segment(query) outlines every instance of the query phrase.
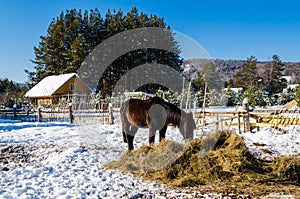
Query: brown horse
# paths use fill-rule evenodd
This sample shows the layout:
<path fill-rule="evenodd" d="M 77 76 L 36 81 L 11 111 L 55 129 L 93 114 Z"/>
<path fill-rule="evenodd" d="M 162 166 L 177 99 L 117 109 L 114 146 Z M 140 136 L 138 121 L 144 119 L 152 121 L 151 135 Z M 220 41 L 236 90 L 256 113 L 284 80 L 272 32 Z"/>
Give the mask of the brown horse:
<path fill-rule="evenodd" d="M 131 99 L 127 100 L 122 106 L 120 111 L 121 117 L 123 137 L 125 143 L 128 143 L 128 149 L 133 151 L 133 140 L 138 128 L 149 127 L 149 144 L 154 143 L 155 137 L 155 132 L 159 129 L 159 139 L 160 141 L 165 138 L 166 131 L 168 124 L 179 128 L 180 133 L 183 135 L 184 139 L 193 139 L 193 131 L 196 127 L 193 117 L 191 113 L 187 113 L 180 109 L 174 105 L 158 97 L 154 97 L 147 100 Z"/>

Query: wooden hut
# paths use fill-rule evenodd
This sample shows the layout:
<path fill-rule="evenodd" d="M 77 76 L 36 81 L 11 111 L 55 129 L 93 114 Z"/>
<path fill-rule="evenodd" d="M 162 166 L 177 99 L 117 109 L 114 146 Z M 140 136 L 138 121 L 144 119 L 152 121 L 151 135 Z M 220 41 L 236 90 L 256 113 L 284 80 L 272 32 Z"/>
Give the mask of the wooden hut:
<path fill-rule="evenodd" d="M 33 104 L 33 105 L 37 106 L 41 105 L 45 107 L 50 107 L 57 106 L 61 100 L 68 100 L 74 95 L 89 95 L 92 91 L 79 77 L 76 73 L 71 73 L 67 74 L 48 76 L 43 79 L 26 93 L 24 97 L 30 98 Z"/>

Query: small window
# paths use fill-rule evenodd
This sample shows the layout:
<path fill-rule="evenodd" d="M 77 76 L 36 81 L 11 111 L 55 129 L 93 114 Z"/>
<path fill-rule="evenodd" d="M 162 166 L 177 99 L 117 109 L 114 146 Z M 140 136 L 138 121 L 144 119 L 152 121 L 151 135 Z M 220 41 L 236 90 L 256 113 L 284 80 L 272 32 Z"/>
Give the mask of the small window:
<path fill-rule="evenodd" d="M 75 83 L 70 83 L 70 91 L 75 91 L 76 87 L 75 88 Z"/>

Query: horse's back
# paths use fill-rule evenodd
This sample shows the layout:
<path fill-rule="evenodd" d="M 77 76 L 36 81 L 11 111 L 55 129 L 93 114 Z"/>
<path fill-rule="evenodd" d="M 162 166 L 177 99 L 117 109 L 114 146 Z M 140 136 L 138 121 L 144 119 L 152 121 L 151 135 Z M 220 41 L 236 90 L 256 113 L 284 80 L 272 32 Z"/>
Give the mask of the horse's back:
<path fill-rule="evenodd" d="M 175 126 L 178 126 L 180 121 L 181 110 L 179 108 L 172 104 L 159 97 L 153 97 L 151 98 L 146 100 L 136 99 L 129 99 L 123 103 L 122 107 L 121 108 L 121 117 L 123 117 L 123 120 L 127 120 L 133 125 L 141 127 L 145 127 L 149 121 L 149 112 L 152 105 L 161 105 L 165 110 L 167 114 L 166 122 L 167 122 L 169 126 L 171 124 Z M 159 111 L 156 112 L 160 113 Z"/>

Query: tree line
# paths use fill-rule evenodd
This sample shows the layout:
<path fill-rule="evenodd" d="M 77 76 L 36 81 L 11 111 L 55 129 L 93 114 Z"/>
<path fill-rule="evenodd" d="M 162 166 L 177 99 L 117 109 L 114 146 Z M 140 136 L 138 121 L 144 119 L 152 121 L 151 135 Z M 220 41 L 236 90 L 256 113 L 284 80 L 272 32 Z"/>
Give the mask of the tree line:
<path fill-rule="evenodd" d="M 234 80 L 230 81 L 230 86 L 237 87 L 242 87 L 245 91 L 252 87 L 259 89 L 263 89 L 271 95 L 282 92 L 283 89 L 287 87 L 287 80 L 283 77 L 284 75 L 285 69 L 284 65 L 277 54 L 272 56 L 272 61 L 268 63 L 267 67 L 264 70 L 263 74 L 260 76 L 258 72 L 257 63 L 257 59 L 253 56 L 248 57 L 241 70 L 234 75 Z"/>
<path fill-rule="evenodd" d="M 77 73 L 82 63 L 88 54 L 100 43 L 110 37 L 126 30 L 145 27 L 171 28 L 165 23 L 164 19 L 152 14 L 150 16 L 144 13 L 140 13 L 134 6 L 128 13 L 124 14 L 121 10 L 111 12 L 109 9 L 103 17 L 98 10 L 83 11 L 74 9 L 61 12 L 60 16 L 53 19 L 48 28 L 46 35 L 40 37 L 39 45 L 34 47 L 35 58 L 31 61 L 34 63 L 34 71 L 25 71 L 28 75 L 29 85 L 33 86 L 45 77 L 51 75 L 70 73 Z M 172 53 L 159 49 L 141 49 L 129 52 L 113 61 L 113 62 L 99 79 L 97 90 L 104 96 L 111 95 L 114 86 L 121 76 L 131 69 L 142 64 L 156 62 L 162 64 L 168 65 L 179 71 L 182 60 L 179 58 L 179 46 L 171 34 L 173 52 L 178 52 L 178 53 Z"/>
<path fill-rule="evenodd" d="M 298 101 L 300 106 L 300 87 L 295 89 L 297 90 L 287 89 L 288 80 L 284 77 L 286 73 L 285 69 L 285 65 L 280 59 L 278 55 L 273 55 L 272 60 L 268 62 L 263 66 L 259 65 L 255 56 L 249 56 L 242 66 L 241 70 L 234 74 L 234 78 L 225 83 L 225 87 L 228 88 L 226 93 L 227 99 L 227 105 L 235 105 L 242 102 L 242 98 L 246 97 L 249 99 L 252 106 L 262 106 L 283 105 L 290 101 L 294 100 L 294 99 Z M 236 88 L 241 87 L 243 90 L 236 94 L 235 94 L 229 89 L 234 87 Z"/>
<path fill-rule="evenodd" d="M 241 70 L 247 59 L 247 56 L 246 59 L 242 60 L 223 60 L 219 59 L 213 60 L 215 65 L 220 71 L 223 77 L 224 81 L 235 80 L 234 76 L 237 72 Z M 291 76 L 290 83 L 295 84 L 299 82 L 300 82 L 300 62 L 282 62 L 284 65 L 285 70 L 284 73 L 285 76 Z M 268 61 L 257 61 L 256 68 L 257 66 L 258 74 L 263 77 L 263 74 L 268 67 L 270 67 L 270 62 L 272 62 L 272 56 L 271 56 Z"/>
<path fill-rule="evenodd" d="M 21 104 L 24 100 L 24 95 L 28 88 L 25 86 L 23 86 L 5 78 L 6 79 L 0 79 L 0 100 L 1 108 L 10 107 L 11 107 L 15 104 Z"/>
<path fill-rule="evenodd" d="M 282 105 L 296 98 L 295 91 L 289 90 L 287 93 L 282 91 L 287 88 L 287 81 L 284 77 L 285 71 L 285 65 L 280 59 L 278 55 L 272 55 L 272 61 L 268 62 L 261 75 L 258 73 L 259 69 L 257 65 L 257 59 L 253 56 L 248 57 L 241 70 L 234 75 L 234 80 L 231 80 L 227 87 L 239 87 L 243 88 L 243 93 L 238 94 L 249 99 L 252 106 L 270 106 L 278 104 Z M 235 102 L 230 100 L 226 103 L 235 104 Z M 232 95 L 228 89 L 227 91 L 227 95 Z"/>
<path fill-rule="evenodd" d="M 109 9 L 103 16 L 97 9 L 93 10 L 85 11 L 73 9 L 63 12 L 57 17 L 52 20 L 47 30 L 47 34 L 40 37 L 39 45 L 34 47 L 35 58 L 31 61 L 34 63 L 34 71 L 24 70 L 28 75 L 28 82 L 30 87 L 34 86 L 46 76 L 77 72 L 87 55 L 99 44 L 110 37 L 126 30 L 144 27 L 157 27 L 171 29 L 165 22 L 164 19 L 155 15 L 148 15 L 142 12 L 140 14 L 134 6 L 129 12 L 124 14 L 122 10 L 111 12 Z M 290 100 L 290 98 L 297 98 L 297 92 L 293 94 L 277 96 L 287 84 L 286 80 L 282 77 L 284 72 L 284 64 L 280 59 L 278 55 L 273 55 L 272 59 L 263 70 L 263 73 L 258 73 L 258 63 L 256 57 L 252 56 L 248 57 L 243 63 L 242 68 L 229 80 L 225 84 L 226 88 L 243 87 L 243 92 L 237 95 L 232 94 L 228 88 L 226 95 L 228 96 L 227 105 L 235 105 L 239 103 L 241 97 L 247 96 L 253 105 L 270 105 Z M 147 63 L 157 63 L 168 65 L 178 71 L 183 71 L 183 60 L 179 55 L 180 51 L 180 47 L 171 34 L 171 36 L 173 53 L 167 52 L 160 49 L 139 49 L 125 54 L 115 59 L 99 79 L 97 90 L 103 98 L 112 95 L 113 88 L 117 81 L 127 72 L 137 66 Z M 192 85 L 197 95 L 196 97 L 199 105 L 203 102 L 203 98 L 205 86 L 204 81 L 198 73 L 198 79 L 193 80 Z M 160 85 L 145 85 L 138 89 L 148 92 L 154 93 L 160 88 L 168 90 Z M 213 99 L 208 97 L 207 103 L 212 103 Z"/>

